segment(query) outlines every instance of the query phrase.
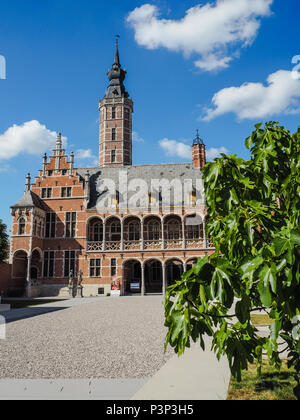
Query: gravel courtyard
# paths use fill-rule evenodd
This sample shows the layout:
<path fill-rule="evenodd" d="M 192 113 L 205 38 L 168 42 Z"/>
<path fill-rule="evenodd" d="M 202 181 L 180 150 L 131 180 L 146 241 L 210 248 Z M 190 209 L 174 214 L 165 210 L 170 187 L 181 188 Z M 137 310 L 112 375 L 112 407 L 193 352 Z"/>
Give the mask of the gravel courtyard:
<path fill-rule="evenodd" d="M 0 378 L 34 379 L 39 378 L 143 378 L 153 376 L 173 353 L 172 348 L 164 355 L 164 341 L 166 330 L 164 326 L 164 314 L 161 295 L 142 297 L 102 298 L 90 303 L 83 303 L 42 315 L 13 322 L 7 324 L 7 337 L 6 341 L 0 340 Z"/>

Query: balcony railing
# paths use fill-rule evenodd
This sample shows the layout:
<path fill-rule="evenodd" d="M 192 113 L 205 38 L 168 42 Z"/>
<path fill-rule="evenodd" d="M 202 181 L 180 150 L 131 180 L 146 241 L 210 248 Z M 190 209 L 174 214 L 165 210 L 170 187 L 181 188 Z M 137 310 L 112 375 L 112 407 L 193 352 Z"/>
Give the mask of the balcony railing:
<path fill-rule="evenodd" d="M 95 242 L 97 241 L 93 242 L 89 241 L 88 243 L 87 241 L 87 251 L 103 251 L 103 242 Z"/>
<path fill-rule="evenodd" d="M 136 240 L 132 241 L 124 241 L 124 249 L 125 251 L 130 250 L 140 250 L 142 247 L 141 240 Z"/>
<path fill-rule="evenodd" d="M 183 245 L 183 241 L 180 239 L 173 239 L 171 240 L 165 240 L 165 249 L 181 249 Z"/>
<path fill-rule="evenodd" d="M 185 241 L 182 239 L 166 239 L 163 241 L 162 239 L 152 240 L 137 240 L 129 241 L 124 239 L 122 248 L 122 241 L 106 241 L 104 245 L 104 241 L 87 241 L 87 251 L 90 252 L 117 251 L 130 251 L 141 250 L 182 249 L 213 249 L 214 247 L 212 242 L 209 238 L 205 239 L 202 238 L 198 239 L 185 239 Z"/>

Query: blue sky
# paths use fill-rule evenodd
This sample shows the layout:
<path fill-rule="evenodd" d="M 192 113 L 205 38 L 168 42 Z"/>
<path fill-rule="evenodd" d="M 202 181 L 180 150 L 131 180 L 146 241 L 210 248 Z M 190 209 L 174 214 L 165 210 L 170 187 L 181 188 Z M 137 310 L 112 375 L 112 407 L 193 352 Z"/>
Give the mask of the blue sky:
<path fill-rule="evenodd" d="M 110 3 L 91 0 L 14 0 L 1 3 L 0 20 L 0 55 L 6 60 L 6 78 L 2 80 L 0 66 L 0 172 L 1 190 L 0 217 L 10 226 L 9 206 L 15 203 L 23 194 L 26 173 L 30 172 L 34 178 L 41 167 L 43 153 L 51 149 L 56 132 L 61 131 L 67 139 L 67 151 L 77 153 L 76 167 L 94 166 L 98 151 L 98 100 L 103 97 L 108 84 L 106 73 L 113 63 L 115 33 L 120 35 L 120 61 L 128 72 L 125 84 L 134 102 L 133 129 L 135 133 L 133 164 L 180 162 L 189 161 L 190 145 L 198 127 L 211 157 L 224 150 L 247 158 L 248 154 L 243 143 L 258 121 L 277 120 L 294 132 L 299 124 L 300 80 L 293 73 L 292 58 L 300 54 L 298 23 L 300 5 L 298 0 L 238 0 L 200 1 L 184 0 L 138 1 L 116 0 Z"/>

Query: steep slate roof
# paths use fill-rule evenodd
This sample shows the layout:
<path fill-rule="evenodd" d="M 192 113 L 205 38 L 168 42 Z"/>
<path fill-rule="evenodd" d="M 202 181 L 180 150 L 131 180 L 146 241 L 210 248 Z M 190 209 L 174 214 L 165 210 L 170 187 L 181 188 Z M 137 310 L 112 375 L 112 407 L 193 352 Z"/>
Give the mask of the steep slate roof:
<path fill-rule="evenodd" d="M 45 206 L 43 202 L 36 194 L 29 190 L 24 193 L 24 195 L 15 205 L 11 206 L 11 208 L 30 207 L 37 207 L 43 210 L 46 210 Z"/>
<path fill-rule="evenodd" d="M 183 183 L 184 180 L 191 179 L 194 185 L 196 179 L 202 179 L 202 175 L 200 171 L 194 168 L 192 163 L 181 163 L 177 164 L 162 164 L 130 166 L 111 167 L 81 168 L 76 169 L 77 174 L 84 179 L 86 172 L 89 171 L 90 177 L 90 199 L 88 208 L 95 208 L 99 194 L 96 189 L 97 183 L 102 179 L 110 179 L 114 182 L 118 191 L 119 179 L 119 171 L 127 171 L 128 183 L 134 179 L 141 179 L 146 181 L 150 193 L 151 180 L 156 179 L 160 180 L 164 179 L 171 181 L 175 179 L 179 179 Z"/>

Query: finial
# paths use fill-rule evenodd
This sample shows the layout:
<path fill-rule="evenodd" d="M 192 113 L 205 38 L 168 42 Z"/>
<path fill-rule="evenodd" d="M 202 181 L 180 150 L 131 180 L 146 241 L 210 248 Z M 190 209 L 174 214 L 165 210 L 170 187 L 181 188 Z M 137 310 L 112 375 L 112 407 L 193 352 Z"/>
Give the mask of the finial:
<path fill-rule="evenodd" d="M 26 177 L 25 188 L 25 192 L 30 191 L 31 187 L 31 177 L 29 172 Z"/>
<path fill-rule="evenodd" d="M 57 150 L 60 150 L 62 147 L 62 134 L 60 131 L 57 136 L 56 147 Z"/>
<path fill-rule="evenodd" d="M 115 56 L 114 65 L 116 65 L 120 67 L 119 50 L 118 52 L 119 40 L 120 36 L 118 35 L 116 35 L 116 49 Z"/>
<path fill-rule="evenodd" d="M 196 136 L 193 141 L 193 145 L 202 144 L 204 144 L 203 140 L 202 140 L 199 135 L 199 131 L 197 128 L 196 132 Z"/>

